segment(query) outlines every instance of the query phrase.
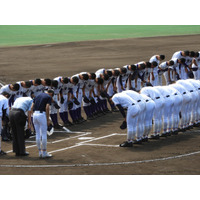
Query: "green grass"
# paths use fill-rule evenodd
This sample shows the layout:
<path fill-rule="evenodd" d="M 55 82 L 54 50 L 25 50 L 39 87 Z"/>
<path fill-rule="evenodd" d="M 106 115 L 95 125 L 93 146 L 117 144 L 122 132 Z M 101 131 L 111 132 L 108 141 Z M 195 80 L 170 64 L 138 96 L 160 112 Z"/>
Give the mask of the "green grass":
<path fill-rule="evenodd" d="M 6 26 L 4 25 L 0 25 L 0 46 L 11 46 L 26 45 L 39 44 L 56 43 L 78 41 L 92 40 L 113 39 L 127 38 L 144 37 L 158 36 L 177 35 L 181 35 L 200 34 L 200 26 L 198 25 L 162 25 L 126 25 L 90 25 L 61 25 L 63 26 L 55 25 L 42 25 L 38 26 L 22 25 L 10 25 Z"/>

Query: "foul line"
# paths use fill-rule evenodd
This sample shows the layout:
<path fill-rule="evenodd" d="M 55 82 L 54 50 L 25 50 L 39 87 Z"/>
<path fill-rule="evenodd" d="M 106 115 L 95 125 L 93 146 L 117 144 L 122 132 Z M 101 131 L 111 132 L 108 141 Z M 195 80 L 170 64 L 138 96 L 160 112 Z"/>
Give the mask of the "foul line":
<path fill-rule="evenodd" d="M 0 165 L 0 167 L 20 168 L 49 168 L 66 167 L 82 167 L 99 166 L 103 166 L 120 165 L 137 164 L 143 163 L 147 163 L 159 161 L 163 161 L 167 160 L 180 158 L 189 156 L 193 155 L 198 154 L 200 153 L 200 151 L 196 151 L 198 152 L 187 153 L 189 154 L 184 154 L 176 156 L 169 157 L 163 158 L 154 159 L 148 160 L 136 161 L 124 162 L 106 163 L 101 163 L 77 164 L 59 165 Z"/>

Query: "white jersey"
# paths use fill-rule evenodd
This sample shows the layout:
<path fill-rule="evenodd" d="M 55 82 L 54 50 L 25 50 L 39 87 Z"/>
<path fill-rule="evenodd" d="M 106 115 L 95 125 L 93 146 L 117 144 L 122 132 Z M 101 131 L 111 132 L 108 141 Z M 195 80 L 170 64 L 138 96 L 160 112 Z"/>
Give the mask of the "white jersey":
<path fill-rule="evenodd" d="M 32 85 L 30 89 L 31 92 L 35 97 L 44 92 L 45 86 L 43 86 L 42 84 L 37 86 Z"/>
<path fill-rule="evenodd" d="M 178 51 L 174 53 L 172 57 L 172 59 L 178 58 L 177 59 L 185 58 L 186 57 L 182 56 L 181 51 Z"/>
<path fill-rule="evenodd" d="M 186 58 L 185 64 L 186 62 L 186 65 L 190 66 L 192 63 L 193 58 L 189 56 L 186 56 L 185 60 Z"/>
<path fill-rule="evenodd" d="M 155 55 L 151 57 L 149 61 L 151 63 L 155 61 L 155 63 L 156 61 L 158 65 L 152 69 L 152 70 L 154 74 L 154 77 L 156 75 L 158 71 L 158 67 L 160 63 L 160 59 L 159 61 L 156 57 L 156 55 Z"/>
<path fill-rule="evenodd" d="M 53 79 L 57 81 L 58 81 L 58 85 L 57 88 L 52 87 L 53 91 L 54 89 L 54 94 L 57 95 L 58 95 L 61 90 L 63 87 L 63 83 L 61 81 L 62 77 L 60 76 L 55 78 Z"/>
<path fill-rule="evenodd" d="M 21 81 L 20 81 L 16 83 L 20 85 L 18 86 L 20 86 L 18 91 L 16 92 L 15 99 L 20 97 L 24 97 L 22 96 L 30 91 L 30 88 L 26 88 L 22 86 Z"/>
<path fill-rule="evenodd" d="M 161 71 L 158 70 L 159 75 L 161 75 L 165 72 L 168 71 L 169 65 L 168 66 L 167 61 L 163 62 L 158 66 L 161 68 Z"/>
<path fill-rule="evenodd" d="M 2 95 L 0 95 L 0 116 L 1 118 L 3 114 L 3 110 L 7 109 L 6 110 L 6 114 L 9 115 L 9 110 L 8 99 Z"/>
<path fill-rule="evenodd" d="M 9 84 L 10 85 L 6 85 L 2 87 L 1 86 L 0 93 L 1 94 L 4 92 L 6 92 L 11 95 L 16 94 L 16 92 L 11 90 L 9 86 L 11 85 Z"/>
<path fill-rule="evenodd" d="M 144 94 L 152 99 L 152 100 L 159 99 L 161 95 L 159 91 L 158 93 L 158 89 L 157 91 L 154 87 L 145 87 L 143 88 L 142 88 L 140 92 L 142 93 L 140 94 Z"/>
<path fill-rule="evenodd" d="M 137 104 L 138 103 L 131 98 L 131 97 L 124 93 L 119 93 L 115 94 L 112 98 L 112 100 L 116 106 L 117 105 L 120 104 L 123 108 L 127 108 L 133 104 Z"/>
<path fill-rule="evenodd" d="M 103 69 L 100 69 L 95 72 L 96 76 L 96 78 L 99 78 L 101 74 L 104 74 L 105 70 L 105 68 L 101 68 Z"/>

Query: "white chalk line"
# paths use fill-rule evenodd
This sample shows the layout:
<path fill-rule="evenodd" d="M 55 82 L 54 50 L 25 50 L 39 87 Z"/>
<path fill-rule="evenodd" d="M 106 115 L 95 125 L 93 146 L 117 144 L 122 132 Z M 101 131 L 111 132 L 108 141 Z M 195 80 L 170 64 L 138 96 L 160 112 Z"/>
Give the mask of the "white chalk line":
<path fill-rule="evenodd" d="M 50 154 L 54 153 L 67 150 L 73 148 L 78 147 L 83 145 L 81 144 L 83 144 L 94 141 L 102 139 L 116 135 L 116 133 L 115 133 L 108 135 L 96 138 L 81 142 L 77 143 L 77 144 L 72 146 L 59 149 L 54 150 L 48 153 L 52 153 Z"/>
<path fill-rule="evenodd" d="M 83 136 L 90 134 L 91 134 L 91 132 L 87 132 L 89 133 L 86 133 L 76 136 L 63 139 L 54 141 L 49 143 L 53 144 L 59 142 L 61 142 L 67 140 L 72 139 Z M 32 148 L 38 146 L 36 144 L 34 145 L 26 146 L 26 149 Z M 12 153 L 13 151 L 14 150 L 10 150 L 5 153 L 9 154 L 7 153 Z"/>
<path fill-rule="evenodd" d="M 80 145 L 90 146 L 94 146 L 107 147 L 119 147 L 119 145 L 113 145 L 99 144 L 82 144 Z"/>
<path fill-rule="evenodd" d="M 176 159 L 189 156 L 195 155 L 200 153 L 200 151 L 196 151 L 198 152 L 193 152 L 186 154 L 185 154 L 174 156 L 162 158 L 153 159 L 149 160 L 133 161 L 125 162 L 121 162 L 103 163 L 92 163 L 74 164 L 56 165 L 0 165 L 0 167 L 20 168 L 50 168 L 67 167 L 84 167 L 101 166 L 106 166 L 119 165 L 123 165 L 136 164 L 147 163 L 159 161 L 164 161 L 174 159 Z"/>

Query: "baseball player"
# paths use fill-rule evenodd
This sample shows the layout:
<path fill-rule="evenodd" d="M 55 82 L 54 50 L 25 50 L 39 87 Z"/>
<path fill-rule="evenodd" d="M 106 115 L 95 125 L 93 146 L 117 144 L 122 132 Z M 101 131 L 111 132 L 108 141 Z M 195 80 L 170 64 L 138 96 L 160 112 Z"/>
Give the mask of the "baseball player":
<path fill-rule="evenodd" d="M 200 56 L 199 52 L 195 52 L 195 55 L 192 61 L 192 67 L 191 65 L 192 72 L 193 70 L 194 77 L 196 80 L 200 80 Z"/>
<path fill-rule="evenodd" d="M 142 142 L 147 142 L 148 140 L 148 136 L 149 138 L 152 128 L 152 121 L 155 109 L 155 102 L 149 97 L 144 94 L 139 94 L 142 96 L 146 103 L 145 110 L 144 126 L 144 132 Z"/>
<path fill-rule="evenodd" d="M 170 73 L 170 71 L 169 67 L 174 65 L 174 61 L 172 60 L 163 62 L 159 65 L 158 74 L 158 85 L 161 86 L 162 86 L 162 75 L 164 75 L 166 82 L 167 86 L 169 84 L 168 77 Z"/>
<path fill-rule="evenodd" d="M 179 131 L 186 131 L 186 129 L 188 121 L 188 116 L 189 116 L 191 111 L 189 111 L 188 107 L 190 103 L 191 105 L 192 98 L 191 94 L 184 86 L 180 84 L 175 83 L 170 85 L 170 86 L 174 88 L 180 92 L 182 96 L 183 99 L 181 107 L 180 118 L 181 118 L 179 126 Z"/>
<path fill-rule="evenodd" d="M 37 78 L 34 80 L 30 80 L 32 84 L 29 91 L 29 94 L 26 95 L 32 98 L 34 98 L 37 94 L 38 91 L 40 91 L 41 83 L 41 79 Z"/>
<path fill-rule="evenodd" d="M 124 119 L 124 120 L 120 128 L 125 129 L 127 125 L 127 141 L 123 142 L 125 143 L 120 144 L 120 147 L 132 147 L 133 145 L 133 140 L 135 139 L 137 128 L 136 130 L 138 119 L 138 115 L 140 112 L 140 108 L 135 100 L 134 101 L 131 97 L 124 93 L 117 93 L 119 94 L 115 94 L 112 98 L 112 101 L 118 108 L 122 115 Z M 124 108 L 127 108 L 127 114 L 125 114 Z"/>
<path fill-rule="evenodd" d="M 140 62 L 136 64 L 134 65 L 136 65 L 137 75 L 135 79 L 135 87 L 136 91 L 139 91 L 143 85 L 144 83 L 144 78 L 146 70 L 145 66 L 146 67 L 145 63 L 146 64 L 143 60 L 142 62 Z"/>
<path fill-rule="evenodd" d="M 128 77 L 126 73 L 127 73 L 127 69 L 122 67 L 122 68 L 119 69 L 120 73 L 120 74 L 117 79 L 116 86 L 117 84 L 117 92 L 119 93 L 127 89 L 125 88 L 127 84 L 127 81 Z"/>
<path fill-rule="evenodd" d="M 150 135 L 150 138 L 153 139 L 159 139 L 159 135 L 161 131 L 162 125 L 162 112 L 164 101 L 163 97 L 162 96 L 159 91 L 155 88 L 150 86 L 148 86 L 150 84 L 147 84 L 147 86 L 147 87 L 142 88 L 140 91 L 141 94 L 144 94 L 152 99 L 155 103 L 155 109 L 153 117 L 153 125 L 154 123 L 153 130 L 153 134 Z"/>
<path fill-rule="evenodd" d="M 197 96 L 199 95 L 197 91 L 193 85 L 194 84 L 192 84 L 187 80 L 181 80 L 177 81 L 177 84 L 181 84 L 183 86 L 190 92 L 192 97 L 191 101 L 188 105 L 188 112 L 187 116 L 188 116 L 187 124 L 187 128 L 192 128 L 194 123 L 195 123 L 195 116 L 197 116 L 197 102 L 199 97 Z"/>
<path fill-rule="evenodd" d="M 32 86 L 32 82 L 30 81 L 20 81 L 16 83 L 19 85 L 19 89 L 16 93 L 14 99 L 14 101 L 18 98 L 20 97 L 27 96 L 27 95 L 29 92 L 30 87 Z"/>
<path fill-rule="evenodd" d="M 171 133 L 173 121 L 172 120 L 172 115 L 174 108 L 174 97 L 172 96 L 170 91 L 167 86 L 156 86 L 155 88 L 158 90 L 163 97 L 164 101 L 163 107 L 162 118 L 163 123 L 161 124 L 163 125 L 162 134 L 161 136 L 165 136 L 164 137 L 170 134 Z"/>
<path fill-rule="evenodd" d="M 58 81 L 59 94 L 59 98 L 58 102 L 59 108 L 60 106 L 59 113 L 60 117 L 63 122 L 65 126 L 70 126 L 73 124 L 69 121 L 68 116 L 68 108 L 67 103 L 69 99 L 69 94 L 68 96 L 69 88 L 69 81 L 68 77 L 64 77 L 60 76 L 53 79 L 57 81 Z"/>
<path fill-rule="evenodd" d="M 188 55 L 189 57 L 189 51 L 187 50 L 185 51 L 178 51 L 173 54 L 172 59 L 176 59 L 175 58 L 180 60 L 181 58 L 185 58 L 185 61 Z M 179 64 L 179 75 L 180 79 L 186 79 L 187 77 L 187 71 L 186 67 L 187 69 L 186 63 L 183 64 L 182 62 L 180 66 Z"/>
<path fill-rule="evenodd" d="M 10 95 L 8 93 L 4 92 L 0 95 L 0 155 L 4 155 L 6 154 L 1 148 L 1 135 L 2 125 L 2 121 L 4 121 L 8 119 L 9 111 L 8 99 Z"/>
<path fill-rule="evenodd" d="M 80 102 L 78 102 L 77 97 L 76 99 L 78 86 L 79 80 L 80 79 L 76 76 L 71 76 L 73 77 L 68 77 L 69 81 L 69 98 L 68 105 L 71 102 L 73 105 L 71 109 L 70 107 L 69 113 L 71 117 L 73 124 L 77 124 L 80 123 L 78 119 L 77 106 L 78 104 L 79 106 Z"/>
<path fill-rule="evenodd" d="M 183 98 L 181 93 L 170 84 L 171 85 L 167 86 L 168 89 L 171 93 L 171 95 L 174 99 L 174 104 L 172 112 L 172 134 L 174 135 L 178 134 L 179 129 L 178 129 L 180 121 L 180 117 L 179 113 L 181 112 L 182 102 L 183 104 Z"/>
<path fill-rule="evenodd" d="M 137 102 L 139 107 L 140 107 L 140 112 L 138 114 L 137 130 L 136 135 L 137 137 L 135 141 L 134 142 L 134 143 L 139 144 L 141 144 L 143 139 L 144 131 L 144 123 L 146 111 L 145 108 L 146 110 L 146 102 L 144 98 L 138 93 L 134 91 L 130 90 L 126 90 L 126 91 L 121 92 L 124 93 L 129 96 Z"/>
<path fill-rule="evenodd" d="M 4 92 L 8 93 L 10 95 L 9 100 L 9 105 L 10 109 L 13 104 L 14 102 L 14 97 L 17 92 L 19 89 L 19 84 L 15 83 L 16 84 L 9 84 L 2 87 L 1 86 L 0 93 L 1 94 Z"/>
<path fill-rule="evenodd" d="M 157 64 L 153 69 L 153 70 L 150 75 L 150 81 L 153 86 L 157 86 L 158 84 L 158 70 L 160 62 L 161 61 L 165 59 L 165 55 L 155 55 L 151 57 L 149 61 L 151 63 L 156 62 Z"/>

